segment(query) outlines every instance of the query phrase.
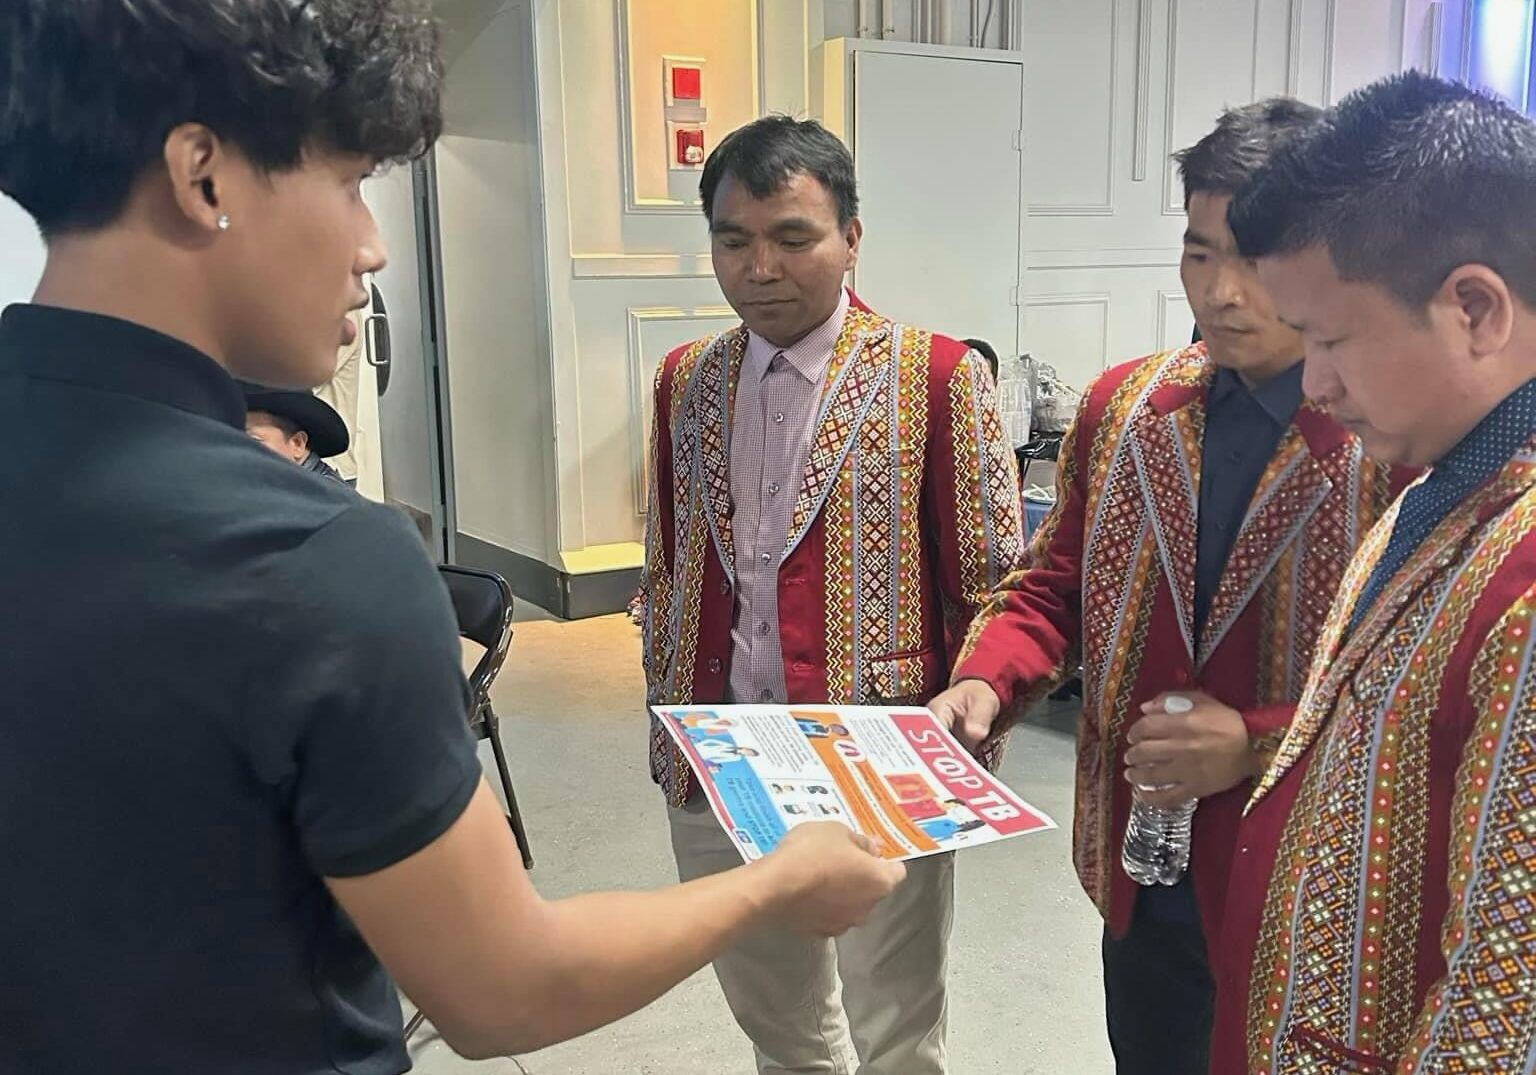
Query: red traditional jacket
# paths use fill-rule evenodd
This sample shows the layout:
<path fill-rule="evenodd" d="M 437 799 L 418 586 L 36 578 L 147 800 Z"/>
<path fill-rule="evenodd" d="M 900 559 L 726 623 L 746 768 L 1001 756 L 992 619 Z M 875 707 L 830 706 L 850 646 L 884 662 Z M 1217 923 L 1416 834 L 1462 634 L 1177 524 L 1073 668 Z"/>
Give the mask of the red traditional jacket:
<path fill-rule="evenodd" d="M 1290 722 L 1324 615 L 1358 540 L 1391 501 L 1391 472 L 1364 459 L 1358 439 L 1306 403 L 1298 410 L 1257 487 L 1199 639 L 1193 635 L 1197 523 L 1205 402 L 1214 370 L 1202 343 L 1110 369 L 1085 394 L 1058 461 L 1057 504 L 1032 541 L 1026 569 L 1006 580 L 978 617 L 955 677 L 985 679 L 1005 705 L 1002 727 L 1081 663 L 1085 700 L 1079 728 L 1074 857 L 1081 882 L 1117 936 L 1128 929 L 1138 889 L 1119 863 L 1132 792 L 1123 775 L 1127 731 L 1145 702 L 1166 691 L 1201 689 L 1242 713 L 1253 741 L 1271 751 Z M 1191 870 L 1208 940 L 1216 938 L 1235 834 L 1247 787 L 1201 801 L 1193 825 Z"/>
<path fill-rule="evenodd" d="M 1388 543 L 1395 515 L 1384 518 L 1353 562 L 1318 646 L 1317 660 L 1288 738 L 1253 796 L 1241 837 L 1222 949 L 1213 966 L 1220 986 L 1211 1067 L 1215 1074 L 1336 1072 L 1426 1075 L 1529 1072 L 1536 1061 L 1536 672 L 1532 666 L 1536 603 L 1536 443 L 1534 438 L 1500 473 L 1448 516 L 1390 580 L 1352 633 L 1347 629 L 1362 588 Z"/>
<path fill-rule="evenodd" d="M 983 360 L 960 342 L 888 321 L 853 300 L 834 350 L 778 579 L 780 633 L 789 702 L 922 704 L 943 686 L 976 609 L 998 581 L 1022 562 L 1023 536 L 1016 463 L 998 416 L 994 384 Z M 734 608 L 728 425 L 749 332 L 742 326 L 668 354 L 656 377 L 642 622 L 649 704 L 719 703 L 728 696 Z M 682 804 L 695 788 L 686 760 L 652 721 L 652 773 L 674 803 Z"/>

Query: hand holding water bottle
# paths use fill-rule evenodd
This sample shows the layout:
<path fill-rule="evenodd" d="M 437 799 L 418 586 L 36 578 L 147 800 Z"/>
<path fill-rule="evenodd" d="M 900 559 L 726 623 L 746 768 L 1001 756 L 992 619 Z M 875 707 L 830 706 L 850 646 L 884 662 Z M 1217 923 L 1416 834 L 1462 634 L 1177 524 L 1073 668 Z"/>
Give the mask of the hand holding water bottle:
<path fill-rule="evenodd" d="M 1132 880 L 1143 886 L 1176 885 L 1187 871 L 1192 841 L 1192 821 L 1199 799 L 1190 799 L 1165 807 L 1152 804 L 1149 800 L 1153 796 L 1184 797 L 1183 789 L 1176 783 L 1140 783 L 1133 781 L 1135 792 L 1122 845 L 1122 867 Z M 1182 716 L 1194 711 L 1195 703 L 1183 695 L 1167 695 L 1160 698 L 1161 712 L 1170 716 Z M 1148 776 L 1158 765 L 1143 765 L 1139 775 L 1143 780 L 1166 779 L 1166 775 Z"/>
<path fill-rule="evenodd" d="M 1138 798 L 1152 806 L 1169 809 L 1223 792 L 1261 774 L 1263 759 L 1251 748 L 1248 730 L 1240 713 L 1199 690 L 1160 695 L 1142 706 L 1143 716 L 1132 725 L 1127 733 L 1126 779 L 1138 789 Z"/>

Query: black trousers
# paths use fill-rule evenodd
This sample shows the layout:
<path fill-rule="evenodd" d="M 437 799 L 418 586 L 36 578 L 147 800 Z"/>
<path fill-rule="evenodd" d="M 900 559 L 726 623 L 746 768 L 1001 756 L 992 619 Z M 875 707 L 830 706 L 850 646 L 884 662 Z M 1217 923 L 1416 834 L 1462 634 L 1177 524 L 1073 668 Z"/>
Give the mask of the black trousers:
<path fill-rule="evenodd" d="M 1126 937 L 1114 939 L 1106 928 L 1102 949 L 1108 1030 L 1118 1075 L 1208 1075 L 1214 992 L 1203 934 L 1198 922 L 1168 921 L 1145 913 L 1149 900 L 1143 898 Z"/>

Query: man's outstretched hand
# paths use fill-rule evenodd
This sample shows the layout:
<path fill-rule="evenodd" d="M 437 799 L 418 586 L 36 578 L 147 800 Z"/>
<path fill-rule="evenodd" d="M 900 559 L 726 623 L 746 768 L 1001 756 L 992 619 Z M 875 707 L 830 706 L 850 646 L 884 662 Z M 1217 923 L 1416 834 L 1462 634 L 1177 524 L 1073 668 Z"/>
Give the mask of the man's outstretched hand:
<path fill-rule="evenodd" d="M 934 698 L 927 707 L 946 726 L 962 745 L 973 752 L 990 737 L 1001 708 L 1000 697 L 989 684 L 980 680 L 969 679 L 960 681 Z"/>
<path fill-rule="evenodd" d="M 763 863 L 776 871 L 777 888 L 775 906 L 779 920 L 787 927 L 811 936 L 835 937 L 864 922 L 877 905 L 906 877 L 905 865 L 880 858 L 871 839 L 834 822 L 818 822 L 795 826 Z"/>

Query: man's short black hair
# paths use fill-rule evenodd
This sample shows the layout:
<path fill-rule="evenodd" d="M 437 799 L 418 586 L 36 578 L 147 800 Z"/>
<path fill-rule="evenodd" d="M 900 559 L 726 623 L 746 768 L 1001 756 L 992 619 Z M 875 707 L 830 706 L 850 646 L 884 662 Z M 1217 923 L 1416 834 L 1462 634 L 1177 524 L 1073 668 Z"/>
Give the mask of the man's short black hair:
<path fill-rule="evenodd" d="M 1277 97 L 1225 111 L 1220 117 L 1214 129 L 1194 144 L 1174 154 L 1183 186 L 1185 207 L 1194 193 L 1235 194 L 1249 184 L 1281 144 L 1315 122 L 1321 115 L 1321 109 L 1291 98 Z"/>
<path fill-rule="evenodd" d="M 0 188 L 33 215 L 44 235 L 104 227 L 121 213 L 134 183 L 159 156 L 168 133 L 183 122 L 203 122 L 265 172 L 297 167 L 306 148 L 318 147 L 391 162 L 424 153 L 441 131 L 441 68 L 438 28 L 420 0 L 0 0 Z"/>
<path fill-rule="evenodd" d="M 1524 303 L 1536 307 L 1536 125 L 1500 100 L 1467 87 L 1414 71 L 1381 80 L 1344 98 L 1312 130 L 1279 152 L 1252 187 L 1234 201 L 1228 217 L 1241 249 L 1250 257 L 1292 253 L 1317 244 L 1327 249 L 1342 279 L 1377 283 L 1411 310 L 1422 311 L 1451 270 L 1471 262 L 1493 268 Z"/>
<path fill-rule="evenodd" d="M 773 115 L 755 121 L 729 134 L 709 156 L 701 176 L 700 191 L 705 217 L 713 224 L 714 197 L 721 182 L 728 175 L 744 185 L 754 198 L 765 199 L 780 191 L 794 175 L 804 173 L 814 178 L 830 193 L 837 207 L 840 226 L 845 226 L 858 215 L 858 199 L 853 160 L 845 144 L 815 120 L 797 120 L 789 116 Z"/>

